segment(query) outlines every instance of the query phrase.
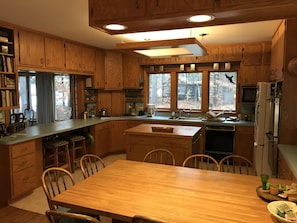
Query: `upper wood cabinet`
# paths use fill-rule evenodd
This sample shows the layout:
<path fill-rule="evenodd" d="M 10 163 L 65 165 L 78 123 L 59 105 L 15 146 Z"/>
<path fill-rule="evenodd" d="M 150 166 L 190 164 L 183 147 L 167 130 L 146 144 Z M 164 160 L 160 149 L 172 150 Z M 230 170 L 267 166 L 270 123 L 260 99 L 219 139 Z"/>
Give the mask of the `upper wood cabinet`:
<path fill-rule="evenodd" d="M 95 49 L 77 44 L 78 43 L 65 42 L 65 50 L 66 68 L 67 70 L 82 71 L 89 73 L 91 73 L 95 71 Z"/>
<path fill-rule="evenodd" d="M 117 52 L 113 51 L 106 51 L 105 62 L 105 89 L 110 90 L 119 90 L 123 89 L 123 69 L 122 65 L 123 61 L 122 57 L 122 53 Z"/>
<path fill-rule="evenodd" d="M 105 52 L 106 51 L 97 49 L 96 52 L 95 70 L 93 77 L 93 88 L 99 89 L 103 89 L 105 85 Z"/>
<path fill-rule="evenodd" d="M 95 67 L 96 67 L 95 63 L 96 53 L 94 48 L 83 46 L 81 46 L 81 50 L 82 62 L 81 61 L 82 66 L 82 70 L 87 72 L 91 72 L 91 73 L 95 71 Z"/>
<path fill-rule="evenodd" d="M 77 44 L 68 42 L 65 42 L 65 49 L 66 69 L 69 70 L 81 70 L 82 63 L 81 54 L 81 46 Z"/>
<path fill-rule="evenodd" d="M 20 30 L 19 33 L 19 63 L 22 65 L 26 65 L 43 67 L 45 65 L 44 36 L 37 33 L 32 32 L 23 30 Z"/>
<path fill-rule="evenodd" d="M 124 87 L 125 89 L 129 89 L 142 88 L 143 86 L 143 72 L 144 72 L 141 66 L 140 67 L 139 59 L 138 57 L 126 54 L 124 54 L 123 57 L 123 73 Z"/>
<path fill-rule="evenodd" d="M 281 80 L 283 79 L 284 69 L 285 43 L 285 39 L 286 23 L 284 19 L 278 28 L 272 39 L 271 50 L 271 74 L 270 79 L 273 80 Z"/>
<path fill-rule="evenodd" d="M 51 68 L 64 68 L 65 66 L 65 60 L 64 45 L 64 41 L 60 39 L 51 38 L 49 37 L 45 37 L 45 66 Z"/>

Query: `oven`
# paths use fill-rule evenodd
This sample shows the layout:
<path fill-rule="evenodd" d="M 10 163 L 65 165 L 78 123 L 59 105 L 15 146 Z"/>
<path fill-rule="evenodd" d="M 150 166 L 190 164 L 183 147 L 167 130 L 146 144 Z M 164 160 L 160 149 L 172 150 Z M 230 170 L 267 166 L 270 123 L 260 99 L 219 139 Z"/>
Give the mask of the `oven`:
<path fill-rule="evenodd" d="M 234 150 L 234 144 L 235 126 L 231 125 L 226 126 L 222 125 L 206 125 L 205 130 L 205 153 L 213 157 L 217 160 L 219 161 L 220 160 L 225 156 L 233 154 Z"/>

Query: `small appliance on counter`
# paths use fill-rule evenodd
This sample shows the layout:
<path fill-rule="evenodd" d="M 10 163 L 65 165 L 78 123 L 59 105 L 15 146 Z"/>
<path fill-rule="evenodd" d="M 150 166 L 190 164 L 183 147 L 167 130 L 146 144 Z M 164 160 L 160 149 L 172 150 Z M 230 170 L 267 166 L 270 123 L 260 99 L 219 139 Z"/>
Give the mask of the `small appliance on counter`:
<path fill-rule="evenodd" d="M 6 125 L 4 123 L 0 123 L 0 137 L 3 137 L 8 135 L 7 128 L 6 130 Z"/>
<path fill-rule="evenodd" d="M 155 105 L 153 104 L 148 104 L 147 107 L 147 117 L 151 117 L 155 115 Z"/>
<path fill-rule="evenodd" d="M 109 117 L 108 110 L 105 108 L 103 108 L 99 110 L 99 117 Z"/>

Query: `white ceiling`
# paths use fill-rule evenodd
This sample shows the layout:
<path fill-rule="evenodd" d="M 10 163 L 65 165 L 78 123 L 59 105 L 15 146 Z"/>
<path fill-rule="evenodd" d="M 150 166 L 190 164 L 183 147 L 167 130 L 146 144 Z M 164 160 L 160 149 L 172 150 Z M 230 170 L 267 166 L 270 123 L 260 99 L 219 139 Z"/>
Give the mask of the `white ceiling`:
<path fill-rule="evenodd" d="M 7 22 L 65 38 L 105 49 L 114 49 L 116 43 L 132 41 L 121 35 L 116 36 L 112 36 L 88 26 L 88 0 L 1 0 L 0 6 L 1 6 L 0 20 Z M 134 41 L 144 41 L 144 39 L 156 40 L 165 39 L 192 37 L 196 37 L 203 45 L 249 42 L 264 41 L 270 41 L 280 22 L 279 20 L 270 21 L 219 26 L 177 30 L 179 31 L 162 32 L 155 37 L 148 34 L 138 36 Z M 204 33 L 209 34 L 203 37 L 200 35 Z"/>

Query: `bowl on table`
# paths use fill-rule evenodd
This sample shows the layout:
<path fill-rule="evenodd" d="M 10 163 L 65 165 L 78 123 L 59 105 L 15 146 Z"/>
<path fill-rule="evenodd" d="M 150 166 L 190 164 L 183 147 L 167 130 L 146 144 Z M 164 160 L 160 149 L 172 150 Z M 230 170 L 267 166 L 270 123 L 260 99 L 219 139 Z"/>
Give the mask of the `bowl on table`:
<path fill-rule="evenodd" d="M 268 211 L 272 214 L 274 218 L 276 218 L 278 222 L 285 223 L 291 223 L 295 221 L 288 220 L 278 215 L 278 211 L 277 207 L 283 204 L 287 204 L 290 208 L 292 210 L 295 212 L 297 212 L 297 208 L 296 203 L 288 201 L 271 201 L 267 206 Z"/>

